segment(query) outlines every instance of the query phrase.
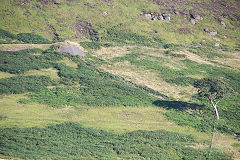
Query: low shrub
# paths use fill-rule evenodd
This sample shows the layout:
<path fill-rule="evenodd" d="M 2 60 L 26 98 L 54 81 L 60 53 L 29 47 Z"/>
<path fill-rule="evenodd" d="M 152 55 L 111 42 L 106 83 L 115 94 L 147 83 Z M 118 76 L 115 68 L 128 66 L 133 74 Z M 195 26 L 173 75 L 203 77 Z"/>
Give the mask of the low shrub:
<path fill-rule="evenodd" d="M 204 150 L 186 146 L 195 145 L 195 140 L 190 136 L 161 130 L 153 131 L 146 131 L 142 130 L 121 134 L 115 134 L 100 130 L 85 128 L 76 123 L 66 122 L 66 123 L 49 126 L 45 128 L 0 128 L 0 137 L 1 141 L 0 144 L 1 155 L 8 156 L 9 158 L 32 159 L 119 159 L 117 158 L 126 159 L 197 159 L 206 160 L 205 154 L 207 152 Z M 225 153 L 221 153 L 213 150 L 211 155 L 212 159 L 226 160 L 230 160 L 232 157 Z"/>
<path fill-rule="evenodd" d="M 51 77 L 41 76 L 17 76 L 13 77 L 0 79 L 0 94 L 17 94 L 27 92 L 31 92 L 38 91 L 43 88 L 45 87 L 53 84 L 53 81 L 49 78 Z"/>
<path fill-rule="evenodd" d="M 39 55 L 34 55 L 33 53 L 39 52 L 41 53 L 42 51 L 38 49 L 26 49 L 28 50 L 23 50 L 14 52 L 6 51 L 0 51 L 0 58 L 1 56 L 0 63 L 0 71 L 7 72 L 15 74 L 23 73 L 26 71 L 34 69 L 49 68 L 54 66 L 56 62 L 56 60 L 59 60 L 63 58 L 63 57 L 60 53 L 47 51 L 49 52 L 43 52 L 43 54 Z"/>
<path fill-rule="evenodd" d="M 49 40 L 37 34 L 31 33 L 21 33 L 17 35 L 17 39 L 25 43 L 36 44 L 47 44 L 51 43 Z"/>

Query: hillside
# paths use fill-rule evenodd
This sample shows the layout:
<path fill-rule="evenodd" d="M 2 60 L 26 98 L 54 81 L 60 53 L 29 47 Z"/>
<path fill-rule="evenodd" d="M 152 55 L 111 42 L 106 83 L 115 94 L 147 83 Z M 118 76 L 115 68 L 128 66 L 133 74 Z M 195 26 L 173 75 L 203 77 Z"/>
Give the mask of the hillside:
<path fill-rule="evenodd" d="M 214 145 L 209 159 L 229 160 L 230 159 L 239 160 L 240 106 L 240 5 L 239 1 L 201 0 L 189 1 L 181 0 L 137 0 L 122 1 L 110 0 L 23 0 L 19 1 L 11 0 L 1 0 L 0 5 L 0 135 L 0 159 L 165 159 L 208 159 L 208 151 L 211 140 L 212 127 L 215 119 L 213 109 L 207 100 L 198 96 L 197 91 L 193 86 L 194 82 L 202 78 L 211 77 L 222 80 L 234 90 L 233 94 L 219 102 L 218 107 L 220 119 L 216 124 L 216 132 Z M 84 52 L 83 57 L 60 52 L 62 46 L 67 46 L 72 43 Z"/>

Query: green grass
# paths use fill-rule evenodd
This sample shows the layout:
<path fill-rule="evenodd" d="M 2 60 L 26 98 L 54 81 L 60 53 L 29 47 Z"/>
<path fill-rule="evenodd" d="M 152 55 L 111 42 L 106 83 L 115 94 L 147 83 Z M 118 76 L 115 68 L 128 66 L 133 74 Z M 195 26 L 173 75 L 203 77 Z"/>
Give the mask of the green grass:
<path fill-rule="evenodd" d="M 13 0 L 2 0 L 0 9 L 4 10 L 0 14 L 1 19 L 0 24 L 2 29 L 9 31 L 15 34 L 22 33 L 33 33 L 38 34 L 50 40 L 56 39 L 54 33 L 57 33 L 60 39 L 74 39 L 76 36 L 76 32 L 73 27 L 78 20 L 87 22 L 91 24 L 100 41 L 132 43 L 146 43 L 158 42 L 156 39 L 160 39 L 160 42 L 179 44 L 193 44 L 205 43 L 214 47 L 215 43 L 212 36 L 202 30 L 208 28 L 211 30 L 215 30 L 219 33 L 216 37 L 221 40 L 220 47 L 232 49 L 230 48 L 236 48 L 239 40 L 239 31 L 236 29 L 240 22 L 229 19 L 231 18 L 224 18 L 224 20 L 227 25 L 227 29 L 224 29 L 219 22 L 217 17 L 215 19 L 211 13 L 212 9 L 207 6 L 202 10 L 205 15 L 211 15 L 209 16 L 203 16 L 203 21 L 197 21 L 197 24 L 193 26 L 189 21 L 189 16 L 177 15 L 171 12 L 171 22 L 161 21 L 152 21 L 147 19 L 144 15 L 140 16 L 140 13 L 145 12 L 155 12 L 160 14 L 164 12 L 159 10 L 159 6 L 154 2 L 149 2 L 145 0 L 140 0 L 137 2 L 133 0 L 115 1 L 104 2 L 102 1 L 98 2 L 86 0 L 82 1 L 73 1 L 69 2 L 61 1 L 60 6 L 52 3 L 45 5 L 40 2 L 33 1 L 24 3 L 21 7 Z M 186 8 L 188 13 L 190 9 L 197 10 L 196 5 L 173 4 L 175 5 L 175 9 L 180 11 Z M 93 39 L 89 33 L 85 33 L 78 39 Z M 191 33 L 180 33 L 181 29 L 191 30 Z M 230 1 L 231 5 L 239 7 L 235 1 Z M 171 9 L 170 3 L 167 3 L 167 8 Z M 23 14 L 28 10 L 30 13 L 27 15 Z M 9 9 L 15 13 L 12 13 L 5 10 Z M 103 15 L 105 11 L 108 15 Z M 237 15 L 240 13 L 232 13 Z M 227 35 L 227 39 L 223 37 Z M 204 38 L 206 41 L 202 42 Z"/>
<path fill-rule="evenodd" d="M 37 103 L 25 104 L 17 102 L 22 99 L 26 98 L 24 94 L 16 94 L 14 95 L 1 95 L 0 102 L 1 102 L 0 109 L 1 110 L 0 117 L 4 117 L 0 122 L 0 127 L 3 128 L 7 128 L 16 126 L 21 128 L 32 127 L 46 127 L 46 125 L 55 124 L 63 122 L 67 120 L 55 112 L 55 110 L 48 106 L 39 104 Z"/>

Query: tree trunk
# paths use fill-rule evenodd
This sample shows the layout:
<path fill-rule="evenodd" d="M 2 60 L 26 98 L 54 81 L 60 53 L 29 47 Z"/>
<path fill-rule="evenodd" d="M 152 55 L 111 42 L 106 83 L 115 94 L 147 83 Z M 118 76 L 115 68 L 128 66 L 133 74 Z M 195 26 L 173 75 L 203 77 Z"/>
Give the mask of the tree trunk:
<path fill-rule="evenodd" d="M 209 147 L 209 150 L 207 160 L 211 159 L 210 158 L 212 148 L 214 143 L 215 131 L 215 123 L 214 121 L 213 127 L 212 136 L 211 143 Z"/>
<path fill-rule="evenodd" d="M 219 116 L 217 108 L 217 104 L 215 103 L 211 100 L 210 100 L 213 107 L 215 111 L 217 120 L 219 120 Z"/>

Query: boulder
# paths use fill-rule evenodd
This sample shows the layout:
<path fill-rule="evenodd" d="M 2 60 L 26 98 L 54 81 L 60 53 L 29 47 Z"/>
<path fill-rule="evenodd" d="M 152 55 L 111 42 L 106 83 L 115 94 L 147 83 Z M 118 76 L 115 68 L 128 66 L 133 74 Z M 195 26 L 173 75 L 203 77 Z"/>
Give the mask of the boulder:
<path fill-rule="evenodd" d="M 223 27 L 226 28 L 226 25 L 224 21 L 222 21 L 220 22 Z"/>
<path fill-rule="evenodd" d="M 190 22 L 192 25 L 195 25 L 196 23 L 194 19 L 191 19 Z"/>
<path fill-rule="evenodd" d="M 109 14 L 107 12 L 103 12 L 103 16 L 104 14 L 105 16 Z"/>
<path fill-rule="evenodd" d="M 179 12 L 175 10 L 174 9 L 174 14 L 179 15 Z"/>
<path fill-rule="evenodd" d="M 167 13 L 163 13 L 162 15 L 165 20 L 170 21 L 170 14 Z"/>
<path fill-rule="evenodd" d="M 217 33 L 216 31 L 212 31 L 207 33 L 209 33 L 209 34 L 214 36 L 218 34 Z"/>
<path fill-rule="evenodd" d="M 148 14 L 145 14 L 145 17 L 148 19 L 152 19 L 152 15 L 150 13 L 146 13 Z"/>
<path fill-rule="evenodd" d="M 190 14 L 192 15 L 190 16 L 196 20 L 203 20 L 203 18 L 199 15 Z"/>
<path fill-rule="evenodd" d="M 161 20 L 165 20 L 164 19 L 162 15 L 158 15 L 157 18 L 157 19 L 161 21 Z"/>
<path fill-rule="evenodd" d="M 209 34 L 214 36 L 217 35 L 217 31 L 209 31 L 209 29 L 204 29 L 205 32 L 209 33 Z"/>

